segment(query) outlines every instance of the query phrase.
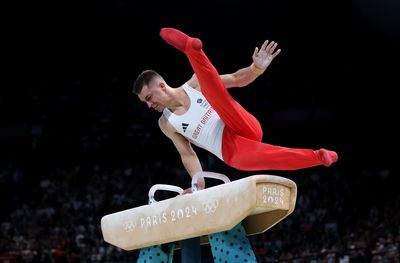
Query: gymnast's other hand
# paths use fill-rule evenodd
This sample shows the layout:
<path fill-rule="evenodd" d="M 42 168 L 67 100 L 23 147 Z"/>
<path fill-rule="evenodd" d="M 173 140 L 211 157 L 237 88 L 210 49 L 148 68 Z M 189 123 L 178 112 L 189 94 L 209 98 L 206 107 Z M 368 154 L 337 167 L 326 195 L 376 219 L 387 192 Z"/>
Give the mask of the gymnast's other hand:
<path fill-rule="evenodd" d="M 275 50 L 277 46 L 277 43 L 273 41 L 266 40 L 263 44 L 259 50 L 258 47 L 256 47 L 252 56 L 254 65 L 261 70 L 265 70 L 270 64 L 275 57 L 281 52 L 281 49 L 277 49 L 275 52 Z"/>
<path fill-rule="evenodd" d="M 198 181 L 197 188 L 197 190 L 201 190 L 205 189 L 205 183 L 204 178 L 200 178 Z M 191 187 L 186 189 L 179 195 L 183 195 L 186 194 L 191 193 L 193 192 Z"/>
<path fill-rule="evenodd" d="M 187 194 L 192 193 L 192 188 L 188 188 L 184 190 L 180 195 L 184 195 Z"/>

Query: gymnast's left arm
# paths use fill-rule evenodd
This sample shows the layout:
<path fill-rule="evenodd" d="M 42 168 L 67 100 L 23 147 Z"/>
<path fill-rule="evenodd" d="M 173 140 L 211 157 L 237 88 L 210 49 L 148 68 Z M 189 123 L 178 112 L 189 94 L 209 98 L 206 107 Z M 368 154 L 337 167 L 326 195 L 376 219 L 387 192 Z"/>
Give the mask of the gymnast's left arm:
<path fill-rule="evenodd" d="M 257 46 L 255 49 L 252 56 L 253 62 L 250 66 L 240 69 L 234 73 L 221 75 L 221 77 L 226 87 L 227 88 L 238 87 L 242 87 L 246 86 L 252 82 L 258 77 L 263 74 L 273 60 L 281 51 L 281 49 L 277 49 L 277 43 L 273 41 L 266 40 L 263 44 L 260 49 Z"/>

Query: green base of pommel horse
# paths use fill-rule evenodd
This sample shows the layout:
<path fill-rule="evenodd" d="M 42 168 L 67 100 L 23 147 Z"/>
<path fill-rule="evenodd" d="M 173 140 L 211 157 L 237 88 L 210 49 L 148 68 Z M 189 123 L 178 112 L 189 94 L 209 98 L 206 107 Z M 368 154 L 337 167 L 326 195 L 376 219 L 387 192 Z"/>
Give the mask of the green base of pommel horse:
<path fill-rule="evenodd" d="M 239 224 L 243 224 L 247 236 L 263 233 L 281 221 L 293 212 L 295 207 L 297 194 L 297 186 L 292 180 L 282 177 L 271 175 L 254 175 L 231 182 L 225 175 L 211 172 L 201 172 L 192 177 L 192 193 L 181 195 L 158 202 L 154 200 L 154 195 L 157 190 L 165 190 L 174 191 L 181 194 L 183 189 L 173 185 L 156 184 L 149 190 L 149 204 L 104 216 L 101 220 L 101 227 L 104 240 L 113 245 L 128 251 L 148 247 L 177 242 L 177 248 L 181 247 L 178 241 L 198 239 L 201 245 L 209 243 L 208 235 L 231 230 Z M 222 179 L 226 183 L 200 190 L 197 187 L 197 181 L 203 177 Z"/>

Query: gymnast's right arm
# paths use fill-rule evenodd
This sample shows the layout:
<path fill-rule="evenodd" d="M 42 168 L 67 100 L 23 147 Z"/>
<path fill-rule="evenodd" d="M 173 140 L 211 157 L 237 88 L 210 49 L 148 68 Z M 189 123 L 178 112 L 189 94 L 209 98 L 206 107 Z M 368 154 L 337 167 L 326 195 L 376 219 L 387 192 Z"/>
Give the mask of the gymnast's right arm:
<path fill-rule="evenodd" d="M 203 171 L 199 160 L 189 141 L 175 130 L 168 122 L 164 115 L 162 115 L 158 122 L 160 128 L 165 135 L 170 138 L 178 151 L 181 157 L 182 162 L 185 168 L 192 178 L 196 173 Z M 205 185 L 204 180 L 198 182 L 200 187 L 200 188 L 204 188 Z"/>

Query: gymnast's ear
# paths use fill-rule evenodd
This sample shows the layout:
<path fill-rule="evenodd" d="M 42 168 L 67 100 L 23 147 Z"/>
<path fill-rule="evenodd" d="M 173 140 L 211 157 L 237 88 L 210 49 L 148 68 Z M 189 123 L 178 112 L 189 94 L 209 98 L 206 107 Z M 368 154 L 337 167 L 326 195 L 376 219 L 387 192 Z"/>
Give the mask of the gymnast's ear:
<path fill-rule="evenodd" d="M 161 89 L 161 90 L 165 91 L 167 86 L 165 82 L 161 82 L 160 81 L 159 86 Z"/>

